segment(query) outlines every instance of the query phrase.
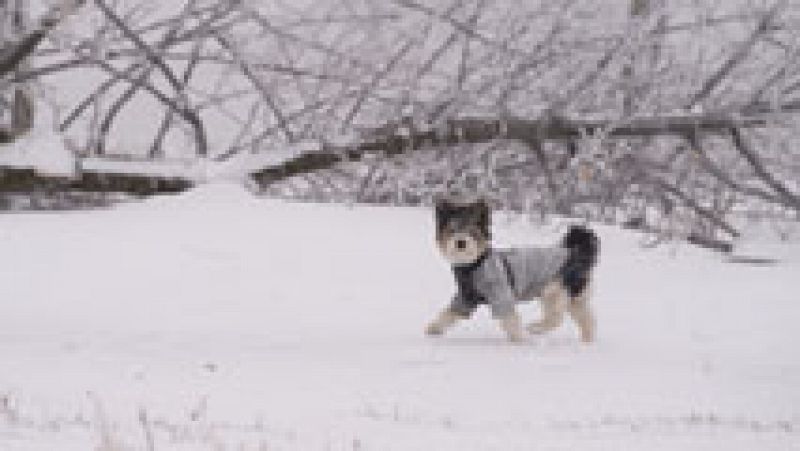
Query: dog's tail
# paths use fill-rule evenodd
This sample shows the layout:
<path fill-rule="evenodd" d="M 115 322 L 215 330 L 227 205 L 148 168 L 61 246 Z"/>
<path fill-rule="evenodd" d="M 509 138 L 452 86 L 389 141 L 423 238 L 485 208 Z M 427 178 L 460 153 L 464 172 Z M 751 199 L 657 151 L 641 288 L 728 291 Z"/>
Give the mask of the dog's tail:
<path fill-rule="evenodd" d="M 568 256 L 560 271 L 563 284 L 572 297 L 580 295 L 588 285 L 592 269 L 596 264 L 600 248 L 599 238 L 593 231 L 583 226 L 572 225 L 562 240 L 561 246 L 568 250 Z"/>

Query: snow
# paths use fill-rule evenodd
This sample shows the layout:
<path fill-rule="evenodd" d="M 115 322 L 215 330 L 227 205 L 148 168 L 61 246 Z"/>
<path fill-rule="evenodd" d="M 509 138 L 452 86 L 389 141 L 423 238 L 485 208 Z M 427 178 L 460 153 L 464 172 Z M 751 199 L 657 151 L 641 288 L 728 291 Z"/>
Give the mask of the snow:
<path fill-rule="evenodd" d="M 240 181 L 244 180 L 251 174 L 268 167 L 273 167 L 297 157 L 302 154 L 321 150 L 320 142 L 313 141 L 302 141 L 260 153 L 242 152 L 222 161 L 217 161 L 205 158 L 175 158 L 159 160 L 141 158 L 113 157 L 85 157 L 77 159 L 65 144 L 65 137 L 55 132 L 48 132 L 49 127 L 42 127 L 34 132 L 24 135 L 14 142 L 0 146 L 0 168 L 30 168 L 43 175 L 73 177 L 77 175 L 76 169 L 95 173 L 110 174 L 131 174 L 144 176 L 187 179 L 199 182 Z"/>
<path fill-rule="evenodd" d="M 598 317 L 598 342 L 582 346 L 572 325 L 520 345 L 509 344 L 485 311 L 441 339 L 423 337 L 423 325 L 446 303 L 452 289 L 451 275 L 433 247 L 431 212 L 425 209 L 302 204 L 255 198 L 237 184 L 207 184 L 182 195 L 157 198 L 102 211 L 0 215 L 0 450 L 194 450 L 198 449 L 357 450 L 704 449 L 779 450 L 798 449 L 800 420 L 799 304 L 791 288 L 800 267 L 800 247 L 786 244 L 777 266 L 753 266 L 725 263 L 719 255 L 675 244 L 644 250 L 637 235 L 596 225 L 604 243 L 594 302 Z M 563 224 L 534 225 L 518 217 L 497 214 L 495 237 L 500 244 L 551 243 L 563 232 Z M 528 321 L 539 315 L 535 304 L 520 310 Z"/>
<path fill-rule="evenodd" d="M 9 144 L 0 145 L 0 168 L 6 167 L 29 168 L 34 169 L 40 174 L 44 175 L 69 177 L 75 174 L 76 164 L 75 157 L 66 147 L 61 136 L 54 132 L 49 132 L 37 129 L 36 133 L 30 133 Z"/>
<path fill-rule="evenodd" d="M 240 180 L 265 168 L 277 166 L 303 154 L 322 151 L 321 143 L 317 141 L 305 140 L 291 144 L 287 144 L 274 149 L 258 153 L 246 152 L 241 152 L 223 160 L 209 165 L 207 176 L 205 180 L 212 180 L 216 181 L 223 180 Z"/>

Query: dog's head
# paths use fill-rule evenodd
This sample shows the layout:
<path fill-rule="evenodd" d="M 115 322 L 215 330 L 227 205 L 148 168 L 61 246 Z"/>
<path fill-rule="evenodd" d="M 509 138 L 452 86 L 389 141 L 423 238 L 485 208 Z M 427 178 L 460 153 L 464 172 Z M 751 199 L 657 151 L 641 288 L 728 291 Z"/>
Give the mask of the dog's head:
<path fill-rule="evenodd" d="M 488 249 L 490 237 L 490 211 L 487 202 L 481 199 L 471 201 L 467 200 L 439 199 L 436 203 L 435 211 L 436 223 L 436 238 L 438 247 L 445 259 L 454 265 L 466 265 L 474 262 L 480 258 Z"/>

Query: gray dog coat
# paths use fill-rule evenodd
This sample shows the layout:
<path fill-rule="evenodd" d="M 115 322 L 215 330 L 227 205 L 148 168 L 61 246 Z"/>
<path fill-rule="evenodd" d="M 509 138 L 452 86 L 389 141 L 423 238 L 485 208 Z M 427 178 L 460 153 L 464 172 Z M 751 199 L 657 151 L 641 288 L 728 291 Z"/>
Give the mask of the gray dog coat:
<path fill-rule="evenodd" d="M 457 286 L 457 291 L 450 304 L 450 310 L 462 317 L 470 317 L 479 305 L 487 304 L 491 307 L 492 316 L 496 318 L 507 316 L 514 312 L 516 304 L 541 296 L 543 288 L 558 275 L 568 259 L 569 250 L 562 247 L 542 248 L 489 249 L 476 261 L 467 265 L 456 265 L 452 267 Z"/>

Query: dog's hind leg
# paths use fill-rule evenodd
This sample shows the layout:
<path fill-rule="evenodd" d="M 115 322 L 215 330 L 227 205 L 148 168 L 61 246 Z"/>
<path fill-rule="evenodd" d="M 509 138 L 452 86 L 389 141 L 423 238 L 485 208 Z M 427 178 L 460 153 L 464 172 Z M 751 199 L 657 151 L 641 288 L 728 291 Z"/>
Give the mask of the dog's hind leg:
<path fill-rule="evenodd" d="M 532 323 L 527 326 L 528 331 L 533 334 L 540 334 L 548 332 L 558 327 L 562 324 L 565 313 L 570 303 L 570 299 L 568 294 L 560 281 L 554 281 L 547 284 L 542 291 L 543 318 L 539 321 Z"/>
<path fill-rule="evenodd" d="M 595 319 L 589 304 L 589 287 L 586 287 L 583 292 L 571 299 L 569 303 L 569 312 L 571 317 L 576 324 L 580 331 L 582 341 L 586 343 L 594 341 L 595 335 Z"/>
<path fill-rule="evenodd" d="M 499 318 L 499 320 L 501 327 L 506 334 L 510 342 L 520 342 L 524 340 L 523 328 L 519 316 L 515 311 L 509 314 Z"/>
<path fill-rule="evenodd" d="M 437 315 L 437 316 L 432 322 L 428 324 L 425 330 L 426 335 L 433 336 L 442 335 L 459 320 L 465 317 L 454 311 L 448 307 Z"/>

